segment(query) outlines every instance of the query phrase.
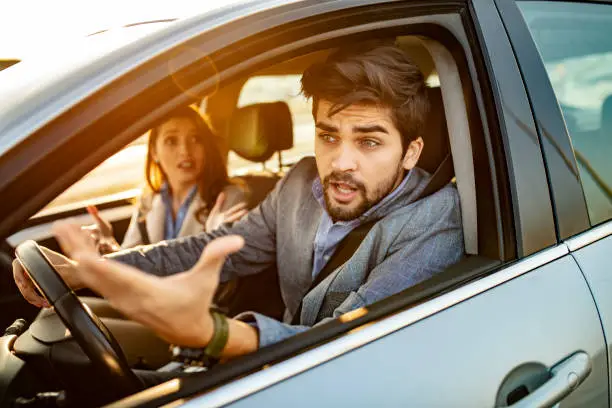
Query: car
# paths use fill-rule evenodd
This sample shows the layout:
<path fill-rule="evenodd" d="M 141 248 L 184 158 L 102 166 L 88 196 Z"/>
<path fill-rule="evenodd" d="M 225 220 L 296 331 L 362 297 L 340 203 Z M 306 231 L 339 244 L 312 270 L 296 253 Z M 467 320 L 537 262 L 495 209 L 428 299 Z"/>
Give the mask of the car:
<path fill-rule="evenodd" d="M 525 0 L 390 1 L 311 0 L 295 1 L 249 1 L 180 21 L 124 47 L 71 62 L 45 66 L 26 60 L 0 73 L 3 95 L 0 104 L 0 230 L 3 254 L 2 317 L 9 323 L 22 315 L 34 320 L 29 326 L 18 322 L 0 341 L 0 402 L 9 406 L 109 404 L 114 407 L 182 406 L 190 407 L 331 406 L 500 407 L 611 407 L 612 285 L 609 266 L 612 260 L 612 138 L 608 124 L 608 79 L 612 64 L 612 2 L 545 2 Z M 88 217 L 82 203 L 38 213 L 66 189 L 144 133 L 156 119 L 177 105 L 197 104 L 221 134 L 220 146 L 254 165 L 236 173 L 254 190 L 253 206 L 265 196 L 286 169 L 308 152 L 308 122 L 276 117 L 289 132 L 260 131 L 269 148 L 257 156 L 232 124 L 244 119 L 238 107 L 266 103 L 257 94 L 275 86 L 277 77 L 297 77 L 310 63 L 322 60 L 331 49 L 376 38 L 394 42 L 408 51 L 428 78 L 432 108 L 425 133 L 424 167 L 434 174 L 453 158 L 449 179 L 459 190 L 466 255 L 459 263 L 414 287 L 250 354 L 147 389 L 133 379 L 130 369 L 161 367 L 170 358 L 167 346 L 141 326 L 123 319 L 99 298 L 78 298 L 63 287 L 36 252 L 34 241 L 58 249 L 48 229 L 51 222 L 69 217 Z M 40 279 L 71 299 L 70 306 L 37 312 L 22 303 L 9 276 L 15 249 Z M 118 240 L 128 224 L 128 199 L 110 196 L 100 198 L 100 210 L 114 222 Z M 307 108 L 290 93 L 279 93 L 272 102 L 286 103 L 295 118 Z M 263 80 L 251 96 L 239 102 L 247 82 Z M 265 307 L 265 296 L 255 294 L 255 307 Z M 290 155 L 283 153 L 304 143 Z"/>

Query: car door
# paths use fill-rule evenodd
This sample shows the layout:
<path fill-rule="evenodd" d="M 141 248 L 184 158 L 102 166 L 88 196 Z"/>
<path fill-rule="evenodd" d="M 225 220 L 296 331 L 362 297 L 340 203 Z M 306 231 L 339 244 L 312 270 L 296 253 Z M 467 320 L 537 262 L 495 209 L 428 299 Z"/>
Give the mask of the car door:
<path fill-rule="evenodd" d="M 524 53 L 519 58 L 531 98 L 541 98 L 533 102 L 536 112 L 548 126 L 559 130 L 555 133 L 562 149 L 550 148 L 544 152 L 549 165 L 560 232 L 562 236 L 585 277 L 596 303 L 607 343 L 608 368 L 610 366 L 610 354 L 612 326 L 612 306 L 610 295 L 612 288 L 611 270 L 610 266 L 612 246 L 612 130 L 610 124 L 612 93 L 611 69 L 612 47 L 612 5 L 581 2 L 564 2 L 552 3 L 523 1 L 503 4 L 503 14 L 516 21 L 510 33 L 514 43 L 533 37 L 533 45 L 523 48 Z M 573 211 L 565 211 L 571 204 Z"/>
<path fill-rule="evenodd" d="M 474 56 L 481 52 L 491 87 L 491 94 L 482 93 L 482 105 L 493 106 L 502 138 L 494 148 L 504 149 L 510 184 L 508 192 L 512 201 L 512 219 L 517 245 L 517 260 L 503 265 L 494 272 L 418 305 L 360 328 L 333 341 L 192 400 L 187 406 L 219 406 L 246 407 L 287 405 L 296 406 L 375 406 L 456 407 L 521 406 L 602 407 L 609 407 L 607 352 L 597 306 L 580 267 L 581 257 L 571 251 L 559 236 L 559 221 L 555 219 L 543 149 L 541 123 L 536 122 L 517 60 L 496 4 L 491 0 L 476 0 L 462 10 L 462 22 L 473 47 Z M 580 224 L 580 217 L 566 231 Z"/>
<path fill-rule="evenodd" d="M 315 328 L 307 333 L 222 366 L 201 377 L 172 382 L 133 400 L 159 406 L 163 402 L 146 400 L 160 393 L 170 393 L 166 400 L 213 389 L 187 403 L 192 406 L 252 406 L 271 405 L 320 406 L 345 405 L 370 406 L 507 406 L 516 402 L 525 406 L 551 406 L 559 400 L 562 406 L 608 406 L 608 381 L 604 336 L 593 297 L 577 263 L 558 236 L 538 130 L 512 48 L 494 0 L 478 0 L 470 3 L 424 2 L 306 2 L 289 4 L 241 21 L 212 30 L 190 44 L 212 54 L 221 79 L 249 64 L 261 64 L 264 58 L 274 58 L 292 42 L 323 41 L 350 34 L 373 35 L 386 28 L 395 33 L 404 29 L 448 39 L 458 45 L 456 59 L 467 67 L 463 80 L 475 89 L 466 91 L 477 101 L 470 114 L 482 118 L 482 133 L 474 132 L 472 142 L 485 147 L 475 151 L 474 161 L 487 163 L 485 172 L 475 174 L 477 185 L 488 191 L 478 203 L 480 247 L 496 246 L 504 237 L 500 258 L 481 273 L 467 274 L 478 269 L 468 263 L 445 274 L 441 287 L 422 286 L 431 292 L 412 303 L 403 301 L 403 294 L 342 317 L 332 324 Z M 192 79 L 200 73 L 191 65 L 193 52 L 179 53 L 181 46 L 162 55 L 178 65 L 151 59 L 116 80 L 124 87 L 112 86 L 81 102 L 57 120 L 36 131 L 31 143 L 41 143 L 64 130 L 71 132 L 63 147 L 78 147 L 87 136 L 105 147 L 79 163 L 57 163 L 50 174 L 36 180 L 41 184 L 63 171 L 84 171 L 113 147 L 96 130 L 104 129 L 117 135 L 113 143 L 126 141 L 135 121 L 120 114 L 127 106 L 140 115 L 158 108 L 154 103 L 173 103 L 185 89 L 196 88 Z M 60 189 L 56 184 L 32 197 L 22 212 L 28 211 Z M 291 27 L 313 24 L 312 32 L 296 39 Z M 102 114 L 96 102 L 116 96 L 117 103 Z M 15 226 L 0 219 L 0 232 Z M 25 179 L 29 166 L 16 179 L 15 183 Z M 4 203 L 5 208 L 19 214 L 12 203 Z M 138 60 L 125 55 L 125 66 Z M 210 379 L 221 374 L 225 376 L 213 384 Z M 0 182 L 0 193 L 11 187 Z M 180 395 L 186 383 L 192 387 Z M 252 36 L 252 43 L 240 40 Z"/>

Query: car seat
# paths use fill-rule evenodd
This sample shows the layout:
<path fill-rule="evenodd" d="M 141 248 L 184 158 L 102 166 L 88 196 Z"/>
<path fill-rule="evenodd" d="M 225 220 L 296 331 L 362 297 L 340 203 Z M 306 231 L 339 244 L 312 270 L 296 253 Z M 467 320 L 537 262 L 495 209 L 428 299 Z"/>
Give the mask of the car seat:
<path fill-rule="evenodd" d="M 258 172 L 252 172 L 235 178 L 243 181 L 250 191 L 248 207 L 253 208 L 261 202 L 275 186 L 281 176 L 282 162 L 281 151 L 293 148 L 293 124 L 291 114 L 288 106 L 284 101 L 268 103 L 260 103 L 249 105 L 236 109 L 233 114 L 229 126 L 229 148 L 239 156 L 250 161 L 263 164 L 271 158 L 276 152 L 279 156 L 279 172 L 275 173 L 264 168 Z"/>
<path fill-rule="evenodd" d="M 454 170 L 450 148 L 450 144 L 444 107 L 440 87 L 427 88 L 427 93 L 430 104 L 430 109 L 422 133 L 422 137 L 424 141 L 424 147 L 418 162 L 417 166 L 436 176 L 437 181 L 432 187 L 432 193 L 443 187 L 454 178 Z"/>

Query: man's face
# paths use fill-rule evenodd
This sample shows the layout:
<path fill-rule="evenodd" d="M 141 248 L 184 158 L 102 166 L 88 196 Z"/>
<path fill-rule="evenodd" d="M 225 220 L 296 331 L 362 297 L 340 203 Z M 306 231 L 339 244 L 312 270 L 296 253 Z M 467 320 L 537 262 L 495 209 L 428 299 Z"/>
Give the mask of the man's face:
<path fill-rule="evenodd" d="M 328 213 L 334 221 L 348 221 L 358 217 L 381 200 L 401 183 L 405 171 L 415 166 L 424 143 L 420 137 L 408 145 L 406 152 L 402 147 L 401 135 L 393 123 L 389 109 L 370 105 L 351 105 L 330 117 L 329 111 L 333 104 L 324 100 L 319 100 L 315 117 L 316 128 L 315 153 L 318 172 L 324 188 L 324 195 Z"/>

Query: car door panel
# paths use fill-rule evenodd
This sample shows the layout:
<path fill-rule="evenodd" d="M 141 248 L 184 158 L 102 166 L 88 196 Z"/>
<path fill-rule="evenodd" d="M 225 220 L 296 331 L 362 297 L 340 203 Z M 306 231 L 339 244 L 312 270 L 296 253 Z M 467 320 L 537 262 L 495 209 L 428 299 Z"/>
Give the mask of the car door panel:
<path fill-rule="evenodd" d="M 607 342 L 607 348 L 608 368 L 612 367 L 612 362 L 609 357 L 612 350 L 612 270 L 610 263 L 612 248 L 612 222 L 600 227 L 600 230 L 605 230 L 608 235 L 607 237 L 575 250 L 572 254 L 582 271 L 593 295 L 601 320 L 605 337 Z M 580 238 L 569 241 L 570 249 L 580 243 Z M 612 371 L 609 371 L 609 378 L 612 379 Z M 612 390 L 612 383 L 609 383 L 609 390 Z M 588 235 L 592 236 L 595 231 L 591 231 Z"/>
<path fill-rule="evenodd" d="M 584 382 L 561 403 L 560 407 L 608 407 L 606 355 L 602 330 L 591 294 L 574 259 L 567 255 L 559 259 L 380 339 L 234 403 L 235 407 L 290 405 L 295 408 L 305 406 L 350 406 L 487 407 L 494 406 L 499 388 L 507 375 L 522 364 L 535 363 L 550 368 L 578 351 L 584 351 L 590 356 L 592 368 Z"/>

